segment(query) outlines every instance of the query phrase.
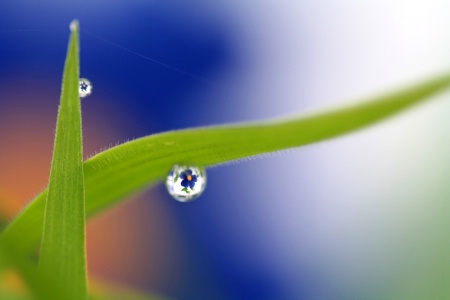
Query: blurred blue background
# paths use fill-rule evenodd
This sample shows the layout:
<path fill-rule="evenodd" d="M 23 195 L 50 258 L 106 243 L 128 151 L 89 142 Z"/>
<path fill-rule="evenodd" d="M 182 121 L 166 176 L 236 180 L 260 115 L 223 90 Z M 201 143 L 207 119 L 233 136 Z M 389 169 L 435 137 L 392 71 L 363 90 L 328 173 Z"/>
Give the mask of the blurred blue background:
<path fill-rule="evenodd" d="M 81 76 L 89 79 L 94 85 L 93 95 L 82 100 L 86 158 L 103 148 L 138 137 L 174 129 L 277 117 L 360 100 L 450 70 L 450 4 L 446 1 L 390 0 L 372 1 L 265 1 L 244 3 L 237 1 L 91 1 L 49 2 L 1 1 L 0 6 L 0 93 L 0 192 L 8 202 L 2 204 L 5 217 L 11 217 L 47 183 L 52 147 L 52 140 L 71 19 L 80 20 L 80 52 Z M 236 164 L 230 164 L 208 170 L 208 186 L 201 198 L 189 204 L 179 203 L 169 197 L 161 184 L 92 221 L 88 227 L 88 256 L 90 278 L 181 299 L 444 299 L 450 298 L 449 187 L 450 166 L 448 162 L 450 102 L 448 94 L 383 123 L 345 137 Z"/>

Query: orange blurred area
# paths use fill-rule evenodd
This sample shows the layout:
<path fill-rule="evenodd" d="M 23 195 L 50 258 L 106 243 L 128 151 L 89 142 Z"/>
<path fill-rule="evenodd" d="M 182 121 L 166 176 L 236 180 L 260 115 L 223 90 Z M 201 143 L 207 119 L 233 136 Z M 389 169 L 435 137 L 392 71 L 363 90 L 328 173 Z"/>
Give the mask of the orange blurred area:
<path fill-rule="evenodd" d="M 0 286 L 0 292 L 4 294 L 10 293 L 11 294 L 18 296 L 28 296 L 29 294 L 25 285 L 20 276 L 17 272 L 10 270 L 5 272 L 4 271 L 1 275 Z"/>
<path fill-rule="evenodd" d="M 0 138 L 2 142 L 0 149 L 0 197 L 3 199 L 1 203 L 1 208 L 6 217 L 10 218 L 26 205 L 28 201 L 45 187 L 48 180 L 51 159 L 52 137 L 54 130 L 54 122 L 49 122 L 46 115 L 38 114 L 20 107 L 16 108 L 6 114 L 1 113 L 0 130 Z"/>
<path fill-rule="evenodd" d="M 150 192 L 134 198 L 123 205 L 114 208 L 110 211 L 96 217 L 87 224 L 88 271 L 112 282 L 128 282 L 137 287 L 145 287 L 150 282 L 151 286 L 164 287 L 171 280 L 170 275 L 174 266 L 181 268 L 185 265 L 180 254 L 182 247 L 176 228 L 165 211 L 153 201 L 158 196 L 156 192 Z"/>
<path fill-rule="evenodd" d="M 147 192 L 126 203 L 113 208 L 109 211 L 93 218 L 87 225 L 87 252 L 89 276 L 98 277 L 114 282 L 120 282 L 135 286 L 148 286 L 149 282 L 154 286 L 162 286 L 169 281 L 169 270 L 171 265 L 183 265 L 179 254 L 181 250 L 177 237 L 177 229 L 173 221 L 157 200 L 159 196 L 156 192 Z M 46 187 L 50 170 L 58 100 L 57 94 L 48 94 L 39 87 L 43 84 L 38 80 L 24 81 L 23 86 L 15 86 L 8 95 L 3 92 L 0 115 L 0 218 L 11 220 L 36 195 Z M 115 144 L 119 138 L 115 132 L 123 128 L 123 123 L 118 125 L 108 113 L 102 114 L 89 112 L 83 115 L 84 151 L 86 157 L 107 145 Z M 88 104 L 83 103 L 83 109 L 89 109 Z M 0 91 L 8 90 L 0 86 Z M 90 99 L 84 101 L 96 101 Z"/>

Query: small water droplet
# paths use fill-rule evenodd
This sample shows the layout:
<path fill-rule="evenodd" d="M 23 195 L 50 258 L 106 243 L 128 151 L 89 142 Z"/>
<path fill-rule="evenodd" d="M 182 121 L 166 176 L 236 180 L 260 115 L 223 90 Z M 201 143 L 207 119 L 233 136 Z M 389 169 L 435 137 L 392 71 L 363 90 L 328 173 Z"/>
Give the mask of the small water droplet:
<path fill-rule="evenodd" d="M 182 202 L 189 202 L 197 198 L 201 195 L 204 190 L 206 186 L 206 174 L 204 170 L 198 167 L 191 165 L 175 165 L 169 173 L 166 180 L 166 187 L 170 195 L 176 200 Z"/>
<path fill-rule="evenodd" d="M 82 98 L 89 96 L 92 92 L 93 87 L 91 83 L 88 79 L 83 78 L 79 80 L 79 93 Z"/>
<path fill-rule="evenodd" d="M 70 24 L 70 30 L 72 31 L 76 31 L 74 30 L 78 29 L 79 25 L 79 23 L 77 19 L 73 20 Z"/>

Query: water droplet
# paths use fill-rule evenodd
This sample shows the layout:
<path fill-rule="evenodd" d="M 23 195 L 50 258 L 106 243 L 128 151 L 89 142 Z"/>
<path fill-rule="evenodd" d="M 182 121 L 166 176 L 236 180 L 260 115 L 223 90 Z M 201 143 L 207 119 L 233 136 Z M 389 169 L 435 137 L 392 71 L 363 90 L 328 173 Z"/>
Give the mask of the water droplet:
<path fill-rule="evenodd" d="M 89 96 L 92 92 L 93 87 L 91 83 L 88 79 L 83 78 L 79 80 L 79 93 L 82 98 Z"/>
<path fill-rule="evenodd" d="M 166 187 L 170 195 L 176 200 L 182 202 L 188 202 L 193 200 L 197 198 L 201 195 L 204 190 L 206 186 L 206 174 L 204 170 L 198 167 L 190 165 L 175 165 L 169 173 L 166 180 Z"/>
<path fill-rule="evenodd" d="M 79 25 L 79 23 L 77 19 L 74 19 L 70 24 L 70 30 L 72 31 L 76 31 L 74 30 L 78 29 Z"/>

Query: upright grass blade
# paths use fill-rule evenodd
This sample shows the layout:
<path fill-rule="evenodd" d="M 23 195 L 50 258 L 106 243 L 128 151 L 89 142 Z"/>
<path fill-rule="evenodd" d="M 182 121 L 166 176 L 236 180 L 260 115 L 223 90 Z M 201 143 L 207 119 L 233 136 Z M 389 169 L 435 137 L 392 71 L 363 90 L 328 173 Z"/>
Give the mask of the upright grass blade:
<path fill-rule="evenodd" d="M 78 21 L 73 21 L 70 26 L 71 34 L 65 66 L 63 78 L 62 94 L 59 108 L 55 140 L 51 170 L 44 217 L 44 226 L 42 244 L 40 256 L 39 267 L 42 274 L 52 276 L 59 287 L 63 287 L 65 292 L 64 299 L 82 300 L 87 298 L 86 262 L 85 249 L 85 224 L 84 179 L 82 155 L 81 113 L 79 91 L 79 72 Z"/>
<path fill-rule="evenodd" d="M 450 86 L 450 74 L 414 86 L 361 104 L 330 110 L 325 112 L 301 116 L 289 120 L 273 121 L 250 124 L 190 129 L 163 133 L 142 138 L 114 147 L 95 156 L 85 162 L 84 167 L 86 190 L 86 214 L 92 215 L 123 199 L 132 193 L 164 179 L 167 173 L 175 163 L 190 163 L 205 167 L 209 167 L 256 155 L 309 144 L 328 139 L 354 131 L 384 119 L 413 105 L 425 101 Z M 44 191 L 10 224 L 0 237 L 0 242 L 6 243 L 15 236 L 25 234 L 21 240 L 20 251 L 24 254 L 33 249 L 42 235 L 36 224 L 42 222 L 46 192 Z"/>

